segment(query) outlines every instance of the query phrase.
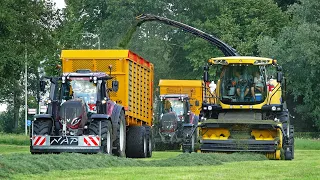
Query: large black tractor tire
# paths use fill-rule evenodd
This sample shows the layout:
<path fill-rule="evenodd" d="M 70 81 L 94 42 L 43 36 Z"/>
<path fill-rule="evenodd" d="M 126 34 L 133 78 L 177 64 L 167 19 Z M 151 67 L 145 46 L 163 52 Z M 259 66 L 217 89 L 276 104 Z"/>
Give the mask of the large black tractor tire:
<path fill-rule="evenodd" d="M 101 150 L 103 153 L 110 154 L 112 153 L 112 126 L 110 121 L 105 119 L 106 120 L 94 120 L 90 123 L 89 128 L 89 135 L 100 135 L 100 122 L 101 124 Z"/>
<path fill-rule="evenodd" d="M 194 127 L 190 128 L 185 128 L 184 133 L 185 131 L 185 136 L 184 141 L 182 147 L 182 148 L 183 153 L 188 153 L 195 152 L 195 146 L 197 138 L 197 136 L 196 131 L 193 131 L 192 135 L 191 133 Z"/>
<path fill-rule="evenodd" d="M 147 145 L 147 155 L 148 159 L 150 157 L 152 157 L 153 146 L 152 131 L 150 126 L 144 126 L 146 131 Z"/>
<path fill-rule="evenodd" d="M 129 129 L 127 133 L 127 146 L 126 153 L 127 157 L 132 158 L 146 158 L 147 156 L 147 142 L 146 131 L 144 126 L 131 126 L 133 127 L 129 127 Z"/>
<path fill-rule="evenodd" d="M 125 114 L 123 110 L 121 110 L 121 111 L 114 127 L 114 129 L 116 132 L 115 141 L 114 139 L 113 145 L 114 149 L 113 150 L 113 154 L 120 157 L 126 157 L 126 127 Z"/>
<path fill-rule="evenodd" d="M 33 130 L 33 135 L 49 135 L 51 134 L 53 125 L 52 120 L 44 119 L 41 119 L 33 121 L 33 127 L 32 132 Z"/>

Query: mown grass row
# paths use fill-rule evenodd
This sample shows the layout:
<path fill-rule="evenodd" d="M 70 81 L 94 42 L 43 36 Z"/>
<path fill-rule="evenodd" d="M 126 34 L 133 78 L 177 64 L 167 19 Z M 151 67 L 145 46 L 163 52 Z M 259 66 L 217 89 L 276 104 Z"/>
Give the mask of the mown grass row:
<path fill-rule="evenodd" d="M 244 153 L 224 154 L 209 153 L 207 154 L 194 153 L 190 154 L 180 154 L 176 157 L 160 160 L 143 161 L 137 159 L 121 158 L 102 154 L 88 155 L 82 154 L 64 153 L 59 155 L 55 154 L 38 155 L 22 154 L 0 155 L 0 178 L 8 178 L 12 175 L 17 173 L 28 174 L 34 174 L 43 173 L 54 170 L 73 170 L 81 168 L 82 169 L 90 169 L 112 167 L 160 167 L 183 166 L 201 166 L 220 165 L 224 162 L 243 161 L 257 161 L 266 160 L 266 156 L 259 154 Z"/>

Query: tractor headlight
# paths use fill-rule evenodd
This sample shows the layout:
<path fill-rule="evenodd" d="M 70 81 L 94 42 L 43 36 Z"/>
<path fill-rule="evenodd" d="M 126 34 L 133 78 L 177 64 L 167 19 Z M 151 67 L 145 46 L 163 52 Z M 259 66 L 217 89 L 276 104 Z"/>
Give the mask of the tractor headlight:
<path fill-rule="evenodd" d="M 208 110 L 212 110 L 212 106 L 208 106 Z"/>
<path fill-rule="evenodd" d="M 62 83 L 65 83 L 66 77 L 64 75 L 62 78 L 61 76 Z"/>
<path fill-rule="evenodd" d="M 274 111 L 276 111 L 276 107 L 274 106 L 272 106 L 271 110 Z"/>
<path fill-rule="evenodd" d="M 207 110 L 207 107 L 203 107 L 203 110 Z"/>

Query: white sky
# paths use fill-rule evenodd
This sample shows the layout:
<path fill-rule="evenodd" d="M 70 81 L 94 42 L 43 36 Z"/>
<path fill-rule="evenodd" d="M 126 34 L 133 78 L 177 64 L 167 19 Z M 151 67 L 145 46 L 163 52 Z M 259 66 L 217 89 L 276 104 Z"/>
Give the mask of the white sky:
<path fill-rule="evenodd" d="M 51 0 L 56 3 L 57 8 L 59 8 L 60 9 L 65 7 L 65 3 L 64 0 Z"/>
<path fill-rule="evenodd" d="M 0 112 L 2 112 L 6 110 L 7 106 L 6 104 L 0 104 Z"/>

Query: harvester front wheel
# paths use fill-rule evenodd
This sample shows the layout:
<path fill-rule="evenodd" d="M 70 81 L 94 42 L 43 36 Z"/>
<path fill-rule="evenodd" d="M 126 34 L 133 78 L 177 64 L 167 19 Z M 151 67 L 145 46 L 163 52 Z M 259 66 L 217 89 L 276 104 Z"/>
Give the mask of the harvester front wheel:
<path fill-rule="evenodd" d="M 285 160 L 290 160 L 294 159 L 294 129 L 293 125 L 290 125 L 289 134 L 288 144 L 284 147 L 285 153 Z"/>
<path fill-rule="evenodd" d="M 116 138 L 113 144 L 116 149 L 113 150 L 113 154 L 120 157 L 125 157 L 126 155 L 126 126 L 125 115 L 123 110 L 121 110 L 119 117 L 119 118 L 117 121 L 116 128 L 115 126 L 116 134 Z"/>
<path fill-rule="evenodd" d="M 89 134 L 92 135 L 100 135 L 100 122 L 101 124 L 101 144 L 102 152 L 107 154 L 111 154 L 112 152 L 112 126 L 110 121 L 108 120 L 94 120 L 90 123 L 89 128 Z"/>
<path fill-rule="evenodd" d="M 127 136 L 127 146 L 126 153 L 127 157 L 132 158 L 145 158 L 147 155 L 147 144 L 146 131 L 144 126 L 131 126 L 128 131 Z"/>

